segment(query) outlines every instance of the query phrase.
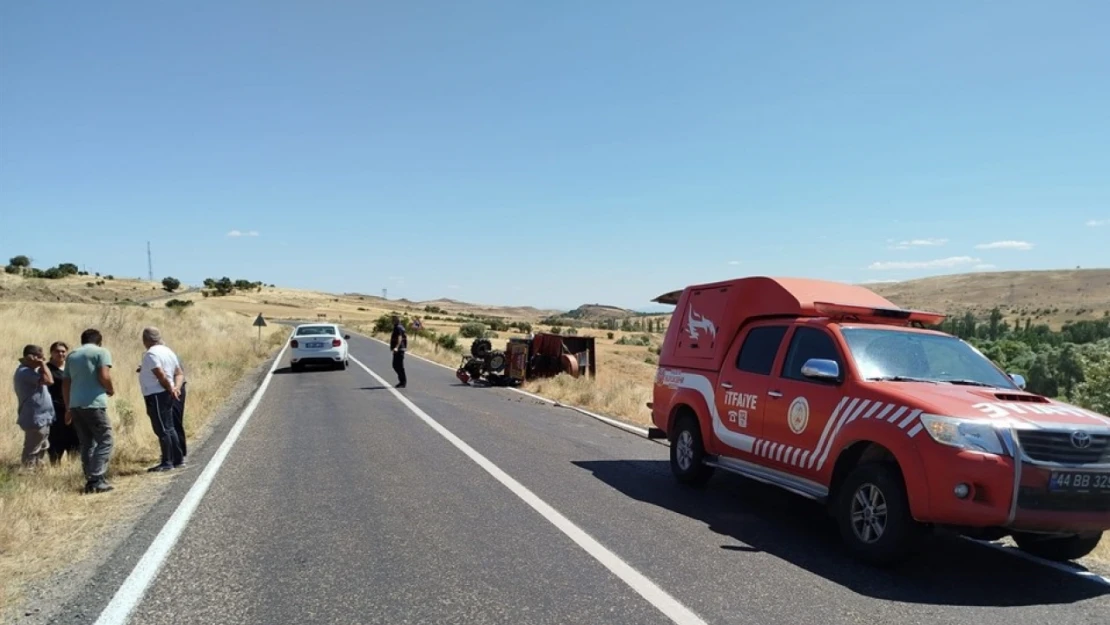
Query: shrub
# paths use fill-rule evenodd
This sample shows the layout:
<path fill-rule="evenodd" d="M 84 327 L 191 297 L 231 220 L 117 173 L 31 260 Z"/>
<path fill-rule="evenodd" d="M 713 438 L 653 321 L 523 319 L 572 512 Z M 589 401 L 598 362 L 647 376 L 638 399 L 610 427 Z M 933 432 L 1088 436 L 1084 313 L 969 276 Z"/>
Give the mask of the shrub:
<path fill-rule="evenodd" d="M 381 315 L 375 320 L 374 327 L 374 332 L 379 333 L 391 333 L 393 329 L 393 323 L 390 315 Z"/>
<path fill-rule="evenodd" d="M 452 351 L 457 351 L 461 352 L 461 348 L 458 342 L 458 335 L 454 334 L 439 335 L 434 342 L 440 347 Z"/>
<path fill-rule="evenodd" d="M 615 335 L 614 332 L 610 332 L 607 332 L 607 338 L 610 340 L 614 339 Z"/>
<path fill-rule="evenodd" d="M 462 325 L 459 330 L 459 335 L 466 338 L 482 338 L 486 336 L 489 328 L 484 324 L 475 322 L 470 322 Z"/>
<path fill-rule="evenodd" d="M 627 335 L 620 338 L 616 343 L 620 345 L 650 346 L 651 342 L 651 337 L 645 334 L 635 335 L 636 336 Z"/>

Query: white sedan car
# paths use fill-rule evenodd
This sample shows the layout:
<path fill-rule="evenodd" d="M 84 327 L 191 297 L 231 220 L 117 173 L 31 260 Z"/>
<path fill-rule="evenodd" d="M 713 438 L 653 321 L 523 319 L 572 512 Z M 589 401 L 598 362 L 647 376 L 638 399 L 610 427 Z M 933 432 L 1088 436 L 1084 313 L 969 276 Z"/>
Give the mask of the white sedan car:
<path fill-rule="evenodd" d="M 335 368 L 344 369 L 349 366 L 348 335 L 340 333 L 339 325 L 327 323 L 299 324 L 294 331 L 290 345 L 291 351 L 291 369 L 295 372 L 302 371 L 306 365 L 315 364 L 330 365 Z"/>

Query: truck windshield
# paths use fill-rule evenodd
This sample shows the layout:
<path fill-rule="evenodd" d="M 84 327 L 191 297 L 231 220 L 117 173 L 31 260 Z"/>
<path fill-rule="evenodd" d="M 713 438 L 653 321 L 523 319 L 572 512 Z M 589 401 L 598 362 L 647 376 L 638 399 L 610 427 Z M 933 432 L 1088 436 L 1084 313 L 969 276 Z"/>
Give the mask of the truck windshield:
<path fill-rule="evenodd" d="M 1013 389 L 1018 388 L 1012 380 L 996 368 L 991 361 L 967 343 L 953 336 L 883 329 L 842 328 L 841 332 L 862 377 L 871 380 L 893 380 L 947 383 Z"/>

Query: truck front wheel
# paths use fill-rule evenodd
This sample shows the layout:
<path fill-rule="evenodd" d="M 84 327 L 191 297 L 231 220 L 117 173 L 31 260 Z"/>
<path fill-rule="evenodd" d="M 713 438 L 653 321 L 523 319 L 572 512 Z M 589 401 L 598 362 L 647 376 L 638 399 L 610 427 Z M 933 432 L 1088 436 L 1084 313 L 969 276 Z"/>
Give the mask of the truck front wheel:
<path fill-rule="evenodd" d="M 701 436 L 700 428 L 695 417 L 685 416 L 676 421 L 675 427 L 674 438 L 670 446 L 670 463 L 673 474 L 680 483 L 692 486 L 700 486 L 705 484 L 712 475 L 714 469 L 704 464 L 706 454 Z"/>
<path fill-rule="evenodd" d="M 1064 562 L 1081 558 L 1092 552 L 1098 545 L 1102 537 L 1101 533 L 1082 534 L 1067 536 L 1048 536 L 1016 532 L 1013 537 L 1019 548 L 1027 553 L 1050 560 Z"/>
<path fill-rule="evenodd" d="M 842 538 L 854 556 L 873 565 L 884 566 L 895 564 L 908 558 L 922 534 L 921 527 L 912 517 L 903 481 L 895 465 L 888 463 L 868 463 L 855 467 L 849 474 L 839 490 L 839 497 L 835 504 L 835 515 Z"/>

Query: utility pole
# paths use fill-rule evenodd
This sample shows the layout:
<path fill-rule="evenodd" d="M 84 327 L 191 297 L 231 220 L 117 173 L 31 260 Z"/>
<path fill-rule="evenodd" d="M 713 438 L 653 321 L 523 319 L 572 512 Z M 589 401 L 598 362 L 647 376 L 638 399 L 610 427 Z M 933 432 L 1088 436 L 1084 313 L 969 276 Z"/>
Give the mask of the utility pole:
<path fill-rule="evenodd" d="M 382 298 L 383 300 L 387 299 L 387 290 L 388 289 L 384 288 L 382 290 Z"/>
<path fill-rule="evenodd" d="M 148 266 L 148 273 L 149 279 L 152 283 L 154 280 L 154 276 L 152 266 L 152 260 L 150 243 L 148 240 L 147 244 Z"/>

